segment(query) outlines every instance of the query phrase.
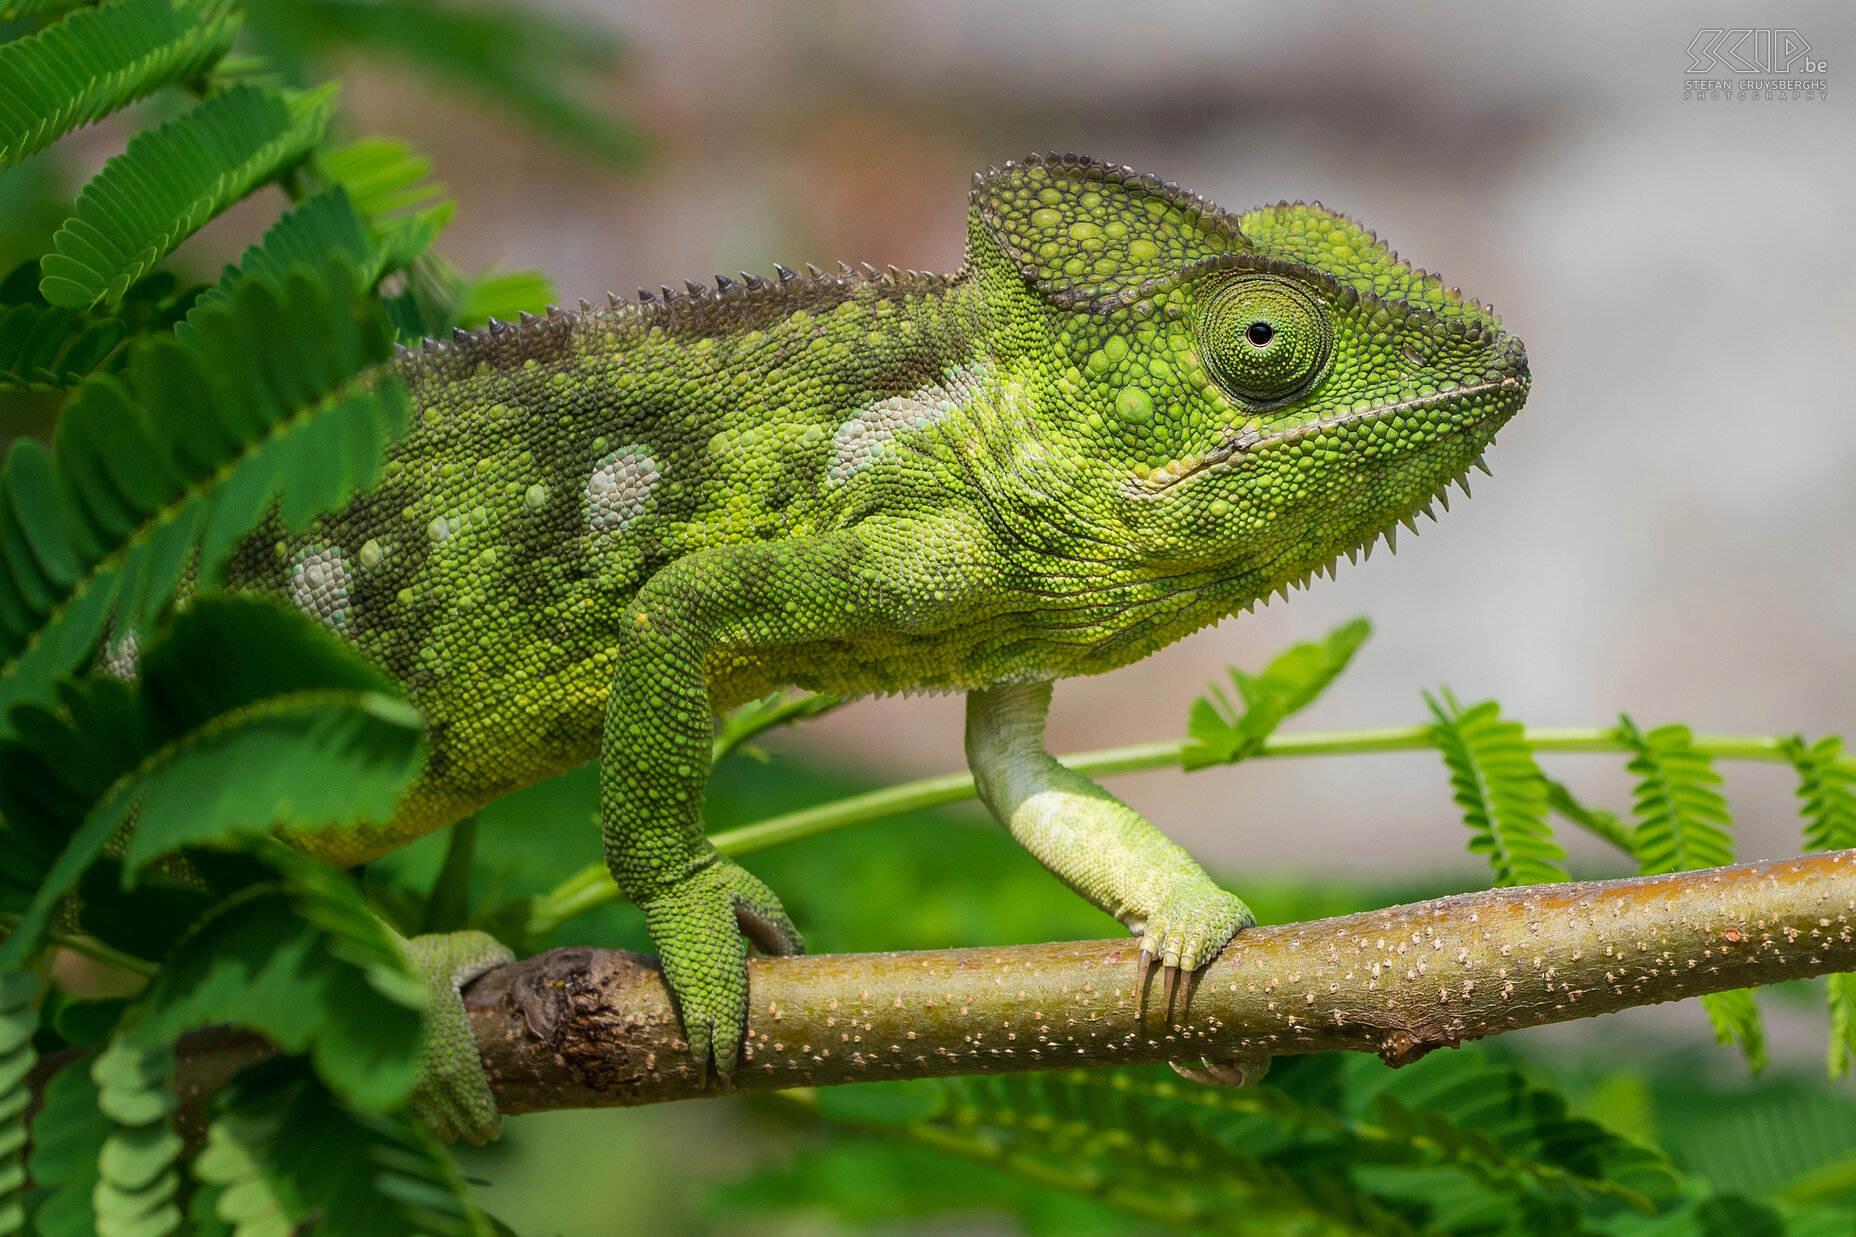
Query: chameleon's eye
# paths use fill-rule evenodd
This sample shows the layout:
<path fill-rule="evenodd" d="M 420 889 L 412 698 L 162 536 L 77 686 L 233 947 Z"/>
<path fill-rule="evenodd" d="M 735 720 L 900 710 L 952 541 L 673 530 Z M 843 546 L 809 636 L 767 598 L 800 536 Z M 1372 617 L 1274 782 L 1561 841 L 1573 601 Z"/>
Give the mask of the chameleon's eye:
<path fill-rule="evenodd" d="M 1232 394 L 1255 403 L 1281 400 L 1305 388 L 1326 366 L 1332 347 L 1332 332 L 1326 313 L 1297 285 L 1271 275 L 1249 275 L 1230 281 L 1213 293 L 1199 314 L 1196 329 L 1200 353 L 1213 375 Z"/>

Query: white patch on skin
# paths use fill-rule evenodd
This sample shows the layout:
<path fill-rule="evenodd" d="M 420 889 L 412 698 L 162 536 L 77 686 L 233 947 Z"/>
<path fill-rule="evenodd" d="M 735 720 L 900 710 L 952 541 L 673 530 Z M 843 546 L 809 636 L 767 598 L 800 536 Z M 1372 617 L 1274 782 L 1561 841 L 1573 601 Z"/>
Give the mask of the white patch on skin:
<path fill-rule="evenodd" d="M 300 553 L 292 569 L 289 584 L 291 600 L 297 607 L 337 631 L 344 629 L 349 619 L 352 578 L 340 548 L 333 546 L 313 546 Z"/>
<path fill-rule="evenodd" d="M 963 366 L 952 371 L 942 382 L 925 385 L 907 394 L 888 397 L 860 409 L 834 433 L 834 452 L 825 472 L 827 485 L 839 485 L 880 459 L 896 434 L 929 426 L 966 402 L 977 392 L 984 376 L 980 367 Z"/>
<path fill-rule="evenodd" d="M 139 639 L 134 631 L 130 631 L 105 643 L 98 661 L 98 668 L 104 674 L 125 682 L 135 682 L 139 672 Z"/>
<path fill-rule="evenodd" d="M 651 496 L 664 473 L 644 445 L 628 445 L 608 454 L 588 479 L 584 493 L 586 517 L 590 529 L 596 533 L 607 534 L 619 532 L 631 527 L 644 512 Z"/>

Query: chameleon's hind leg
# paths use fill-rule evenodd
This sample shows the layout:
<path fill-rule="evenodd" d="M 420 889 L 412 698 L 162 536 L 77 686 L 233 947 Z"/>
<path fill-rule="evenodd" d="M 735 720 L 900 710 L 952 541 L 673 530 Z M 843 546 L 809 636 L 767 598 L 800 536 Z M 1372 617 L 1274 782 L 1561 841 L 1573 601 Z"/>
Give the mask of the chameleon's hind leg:
<path fill-rule="evenodd" d="M 996 817 L 1046 867 L 1141 938 L 1134 988 L 1138 1007 L 1144 1010 L 1150 968 L 1157 959 L 1163 969 L 1162 1009 L 1170 1016 L 1177 983 L 1216 957 L 1236 932 L 1256 922 L 1243 902 L 1213 882 L 1189 855 L 1134 811 L 1087 778 L 1063 766 L 1044 750 L 1043 731 L 1052 693 L 1049 682 L 977 690 L 968 694 L 966 747 L 981 798 Z"/>

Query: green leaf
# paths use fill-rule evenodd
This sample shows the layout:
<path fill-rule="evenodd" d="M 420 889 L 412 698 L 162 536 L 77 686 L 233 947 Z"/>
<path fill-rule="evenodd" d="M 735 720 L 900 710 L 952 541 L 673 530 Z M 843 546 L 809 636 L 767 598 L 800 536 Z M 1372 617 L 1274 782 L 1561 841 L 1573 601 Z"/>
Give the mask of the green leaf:
<path fill-rule="evenodd" d="M 288 95 L 243 84 L 224 90 L 159 128 L 136 135 L 80 192 L 72 215 L 54 238 L 55 251 L 42 258 L 41 292 L 51 304 L 77 308 L 119 299 L 125 290 L 189 235 L 225 208 L 295 165 L 320 140 L 333 106 L 333 87 Z"/>
<path fill-rule="evenodd" d="M 1827 976 L 1827 997 L 1830 1019 L 1830 1032 L 1828 1056 L 1828 1071 L 1831 1077 L 1840 1077 L 1849 1072 L 1856 1057 L 1856 974 L 1844 973 Z"/>
<path fill-rule="evenodd" d="M 1757 1076 L 1770 1061 L 1754 989 L 1747 988 L 1706 994 L 1701 1000 L 1719 1044 L 1726 1046 L 1737 1043 L 1741 1046 L 1751 1071 Z"/>
<path fill-rule="evenodd" d="M 1433 714 L 1432 738 L 1449 770 L 1455 800 L 1472 835 L 1468 849 L 1487 856 L 1498 886 L 1550 883 L 1568 880 L 1564 865 L 1565 851 L 1558 845 L 1545 818 L 1549 790 L 1518 722 L 1502 719 L 1496 701 L 1486 701 L 1464 710 L 1446 688 L 1440 701 L 1426 693 L 1426 701 Z"/>
<path fill-rule="evenodd" d="M 22 1197 L 25 1180 L 23 1157 L 26 1132 L 25 1110 L 31 1098 L 30 1073 L 39 1058 L 32 1039 L 38 1027 L 37 997 L 41 988 L 37 974 L 0 964 L 0 1235 L 18 1232 L 24 1221 Z"/>
<path fill-rule="evenodd" d="M 252 6 L 252 25 L 263 47 L 287 54 L 318 43 L 357 47 L 421 67 L 438 82 L 505 108 L 537 133 L 580 158 L 592 156 L 620 168 L 636 168 L 646 156 L 646 142 L 634 129 L 577 99 L 569 85 L 577 75 L 591 78 L 614 65 L 617 50 L 612 38 L 587 21 L 561 21 L 533 8 L 514 10 L 486 4 L 441 4 L 423 0 L 378 0 L 364 5 L 338 0 L 263 0 Z"/>
<path fill-rule="evenodd" d="M 0 534 L 9 508 L 22 536 L 0 536 L 0 719 L 19 703 L 49 701 L 52 682 L 90 655 L 108 622 L 121 634 L 140 631 L 172 595 L 191 556 L 203 584 L 211 584 L 231 549 L 281 493 L 284 519 L 296 527 L 376 479 L 386 443 L 403 431 L 408 406 L 404 388 L 389 371 L 352 383 L 356 371 L 385 359 L 390 343 L 383 319 L 363 306 L 351 269 L 335 254 L 316 278 L 299 266 L 279 281 L 255 277 L 241 283 L 235 295 L 198 313 L 188 340 L 156 339 L 137 344 L 127 363 L 127 383 L 110 376 L 93 377 L 72 396 L 56 425 L 53 453 L 16 447 L 0 482 Z"/>
<path fill-rule="evenodd" d="M 421 994 L 395 941 L 344 876 L 278 847 L 269 856 L 287 867 L 283 880 L 253 887 L 233 896 L 186 939 L 156 977 L 132 1017 L 132 1038 L 139 1043 L 166 1041 L 193 1027 L 225 1021 L 257 1030 L 287 1052 L 310 1052 L 320 1078 L 351 1102 L 370 1108 L 389 1109 L 401 1101 L 417 1076 Z"/>
<path fill-rule="evenodd" d="M 99 1176 L 98 1157 L 114 1126 L 98 1107 L 99 1088 L 90 1073 L 95 1054 L 87 1054 L 61 1068 L 45 1083 L 42 1106 L 32 1125 L 33 1148 L 29 1167 L 34 1184 L 51 1192 L 34 1213 L 34 1225 L 40 1237 L 93 1237 L 97 1220 L 91 1198 Z"/>
<path fill-rule="evenodd" d="M 1661 874 L 1730 864 L 1734 852 L 1727 828 L 1732 822 L 1725 800 L 1716 788 L 1722 782 L 1708 755 L 1694 748 L 1689 728 L 1679 724 L 1660 727 L 1645 734 L 1626 716 L 1621 718 L 1617 735 L 1633 754 L 1627 768 L 1639 777 L 1634 796 L 1634 813 L 1638 821 L 1632 842 L 1641 875 Z"/>
<path fill-rule="evenodd" d="M 1295 645 L 1277 656 L 1260 675 L 1253 676 L 1232 666 L 1227 670 L 1241 709 L 1217 685 L 1210 685 L 1209 694 L 1196 699 L 1189 716 L 1189 743 L 1181 757 L 1186 771 L 1242 760 L 1254 754 L 1283 720 L 1311 704 L 1342 671 L 1371 632 L 1369 620 L 1358 618 L 1334 628 L 1321 642 Z"/>
<path fill-rule="evenodd" d="M 202 1181 L 221 1188 L 211 1198 L 219 1218 L 234 1226 L 237 1237 L 261 1237 L 289 1233 L 314 1219 L 316 1231 L 348 1237 L 404 1237 L 408 1234 L 456 1237 L 490 1232 L 467 1200 L 465 1187 L 443 1147 L 408 1119 L 346 1108 L 297 1058 L 278 1057 L 243 1072 L 225 1089 L 195 1171 Z"/>
<path fill-rule="evenodd" d="M 316 172 L 347 193 L 357 211 L 364 217 L 381 254 L 382 274 L 402 269 L 426 250 L 455 213 L 456 203 L 445 194 L 444 185 L 430 180 L 431 162 L 404 143 L 387 139 L 368 139 L 315 157 Z"/>
<path fill-rule="evenodd" d="M 93 1062 L 90 1073 L 97 1086 L 97 1108 L 114 1123 L 97 1156 L 97 1176 L 92 1195 L 98 1237 L 163 1237 L 177 1228 L 183 1216 L 174 1201 L 180 1180 L 174 1164 L 183 1146 L 169 1119 L 178 1101 L 171 1084 L 174 1067 L 173 1041 L 137 1045 L 120 1032 Z"/>
<path fill-rule="evenodd" d="M 232 299 L 241 283 L 250 276 L 280 282 L 290 268 L 298 265 L 316 267 L 335 251 L 345 255 L 355 268 L 357 285 L 372 286 L 383 273 L 381 255 L 371 239 L 366 220 L 355 210 L 344 190 L 339 185 L 304 201 L 274 222 L 257 245 L 246 248 L 236 265 L 227 265 L 218 283 L 202 295 L 179 334 L 185 339 L 206 307 Z"/>
<path fill-rule="evenodd" d="M 491 319 L 513 320 L 522 312 L 538 312 L 555 298 L 554 283 L 545 273 L 538 271 L 513 271 L 496 274 L 485 273 L 467 282 L 456 316 L 458 324 L 468 328 L 483 325 Z"/>
<path fill-rule="evenodd" d="M 117 0 L 99 7 L 81 9 L 33 36 L 0 45 L 0 166 L 11 165 L 47 146 L 72 129 L 91 122 L 165 86 L 195 80 L 224 55 L 240 25 L 240 16 L 230 13 L 207 20 L 186 0 Z M 13 17 L 40 7 L 31 0 L 0 4 L 0 17 Z"/>
<path fill-rule="evenodd" d="M 43 389 L 66 389 L 99 369 L 114 368 L 124 355 L 123 342 L 146 333 L 169 329 L 195 297 L 196 289 L 177 290 L 173 274 L 158 271 L 129 288 L 117 313 L 102 316 L 49 305 L 38 291 L 39 262 L 36 257 L 20 265 L 0 283 L 0 384 Z"/>
<path fill-rule="evenodd" d="M 140 692 L 97 676 L 62 692 L 63 711 L 15 709 L 20 735 L 0 742 L 0 804 L 9 840 L 39 841 L 36 854 L 55 853 L 14 933 L 0 948 L 0 969 L 17 965 L 32 950 L 54 910 L 139 804 L 141 812 L 127 858 L 132 867 L 181 846 L 264 835 L 272 829 L 345 823 L 355 817 L 383 820 L 422 760 L 422 728 L 416 713 L 389 697 L 387 680 L 313 620 L 266 597 L 198 597 L 143 658 Z"/>
<path fill-rule="evenodd" d="M 1856 847 L 1856 772 L 1844 756 L 1841 737 L 1828 735 L 1810 746 L 1798 735 L 1785 742 L 1783 750 L 1800 777 L 1797 793 L 1805 823 L 1804 839 L 1806 848 L 1812 850 L 1837 850 Z"/>
<path fill-rule="evenodd" d="M 868 1087 L 834 1088 L 787 1100 L 839 1125 L 839 1143 L 727 1191 L 723 1204 L 733 1209 L 810 1204 L 857 1222 L 954 1213 L 982 1204 L 1032 1217 L 1060 1215 L 1051 1191 L 1079 1198 L 1055 1232 L 1111 1231 L 1116 1211 L 1148 1227 L 1251 1235 L 1269 1233 L 1591 1232 L 1622 1206 L 1650 1212 L 1678 1200 L 1683 1183 L 1663 1155 L 1570 1114 L 1563 1098 L 1470 1051 L 1433 1055 L 1396 1073 L 1369 1057 L 1280 1059 L 1269 1083 L 1239 1090 L 1186 1085 L 1159 1071 L 1132 1070 L 957 1078 L 887 1086 L 872 1102 L 859 1097 Z M 873 1137 L 912 1146 L 902 1157 L 884 1156 Z M 1530 1228 L 1518 1222 L 1523 1215 L 1557 1222 Z"/>

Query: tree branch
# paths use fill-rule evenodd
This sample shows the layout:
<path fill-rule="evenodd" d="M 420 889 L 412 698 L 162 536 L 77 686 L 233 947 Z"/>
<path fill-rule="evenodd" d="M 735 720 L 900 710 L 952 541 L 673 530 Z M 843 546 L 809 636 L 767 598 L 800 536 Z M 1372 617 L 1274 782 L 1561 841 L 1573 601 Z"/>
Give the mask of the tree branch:
<path fill-rule="evenodd" d="M 1464 1040 L 1737 988 L 1856 970 L 1856 850 L 1662 876 L 1499 889 L 1318 921 L 1248 929 L 1177 995 L 1172 1018 L 1164 1017 L 1159 977 L 1150 975 L 1144 1014 L 1132 991 L 1137 951 L 1133 939 L 926 952 L 753 959 L 748 1055 L 736 1071 L 734 1090 L 746 1091 L 876 1080 L 1180 1061 L 1257 1064 L 1260 1057 L 1331 1051 L 1372 1051 L 1396 1066 Z M 491 971 L 466 990 L 466 1005 L 500 1109 L 508 1114 L 565 1108 L 637 1105 L 720 1094 L 716 1078 L 699 1081 L 655 958 L 619 951 L 566 947 Z M 182 1038 L 178 1063 L 183 1128 L 193 1130 L 203 1098 L 265 1049 L 256 1036 L 210 1028 Z"/>
<path fill-rule="evenodd" d="M 1144 1017 L 1132 991 L 1137 951 L 1133 939 L 929 952 L 755 959 L 751 964 L 750 1054 L 736 1070 L 735 1090 L 757 1090 L 884 1079 L 1196 1060 L 1229 1061 L 1338 1050 L 1375 1052 L 1393 1064 L 1406 1064 L 1434 1048 L 1508 1031 L 1731 989 L 1856 969 L 1856 850 L 1665 876 L 1493 890 L 1326 920 L 1246 930 L 1178 996 L 1171 1020 L 1163 1016 L 1159 978 L 1150 976 Z M 499 1104 L 504 1112 L 653 1103 L 720 1093 L 716 1079 L 699 1082 L 655 959 L 621 952 L 570 947 L 503 967 L 475 982 L 465 999 Z"/>

